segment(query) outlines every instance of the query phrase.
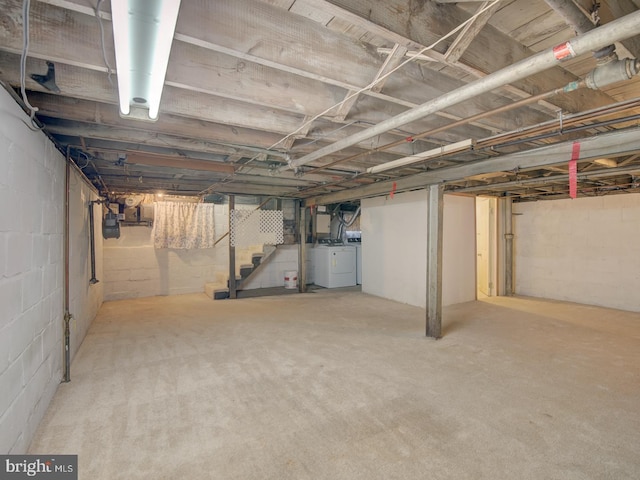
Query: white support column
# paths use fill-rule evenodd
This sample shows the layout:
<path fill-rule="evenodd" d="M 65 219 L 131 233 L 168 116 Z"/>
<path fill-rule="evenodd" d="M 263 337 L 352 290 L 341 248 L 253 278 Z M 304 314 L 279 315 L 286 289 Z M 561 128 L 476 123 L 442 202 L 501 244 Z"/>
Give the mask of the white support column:
<path fill-rule="evenodd" d="M 444 187 L 441 183 L 428 186 L 428 220 L 427 243 L 427 290 L 426 313 L 426 336 L 437 339 L 442 336 L 442 270 L 443 212 L 443 199 Z"/>

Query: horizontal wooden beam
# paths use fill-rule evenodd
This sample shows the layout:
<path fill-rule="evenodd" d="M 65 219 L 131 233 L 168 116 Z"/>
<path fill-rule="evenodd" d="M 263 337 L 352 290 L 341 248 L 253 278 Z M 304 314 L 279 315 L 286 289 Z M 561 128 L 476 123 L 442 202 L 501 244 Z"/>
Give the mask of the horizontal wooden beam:
<path fill-rule="evenodd" d="M 126 157 L 126 163 L 141 164 L 151 166 L 160 166 L 180 169 L 204 171 L 233 174 L 235 170 L 234 166 L 217 162 L 194 159 L 190 158 L 156 155 L 144 154 L 133 152 L 127 152 Z"/>
<path fill-rule="evenodd" d="M 37 106 L 39 115 L 86 123 L 90 123 L 108 126 L 134 129 L 142 129 L 163 134 L 180 136 L 193 139 L 206 139 L 212 143 L 217 143 L 222 146 L 234 148 L 236 152 L 232 155 L 251 156 L 262 152 L 267 153 L 266 148 L 276 141 L 280 136 L 253 130 L 249 130 L 179 116 L 172 114 L 161 115 L 156 122 L 141 122 L 120 117 L 117 105 L 91 101 L 38 92 L 29 92 L 30 103 Z M 271 156 L 283 156 L 280 151 L 268 151 Z"/>
<path fill-rule="evenodd" d="M 169 85 L 164 88 L 160 112 L 228 126 L 231 138 L 240 136 L 232 131 L 232 127 L 237 130 L 246 129 L 251 130 L 246 141 L 240 142 L 250 145 L 270 146 L 284 135 L 294 130 L 300 123 L 302 116 L 276 109 L 259 106 L 236 100 L 232 100 L 199 92 L 177 88 Z M 118 105 L 116 86 L 109 85 L 107 74 L 61 63 L 56 65 L 56 82 L 63 96 Z M 0 70 L 5 81 L 16 87 L 20 86 L 19 55 L 2 51 L 0 46 Z M 27 61 L 27 72 L 43 72 L 47 69 L 44 60 L 30 57 Z M 27 77 L 26 85 L 28 90 L 47 92 L 47 90 Z M 255 143 L 247 139 L 252 137 Z"/>

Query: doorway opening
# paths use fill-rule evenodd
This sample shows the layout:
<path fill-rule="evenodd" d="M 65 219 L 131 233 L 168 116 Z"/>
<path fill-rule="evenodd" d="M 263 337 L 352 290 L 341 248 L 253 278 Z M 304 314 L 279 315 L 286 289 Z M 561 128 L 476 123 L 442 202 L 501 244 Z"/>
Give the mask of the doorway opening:
<path fill-rule="evenodd" d="M 497 295 L 497 199 L 494 197 L 486 197 L 478 196 L 476 199 L 476 251 L 477 255 L 476 274 L 476 282 L 477 298 L 479 299 Z"/>

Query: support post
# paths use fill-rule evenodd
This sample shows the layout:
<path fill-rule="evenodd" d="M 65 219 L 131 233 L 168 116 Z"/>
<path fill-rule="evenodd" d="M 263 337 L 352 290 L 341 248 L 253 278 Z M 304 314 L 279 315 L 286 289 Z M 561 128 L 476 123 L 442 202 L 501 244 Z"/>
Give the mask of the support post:
<path fill-rule="evenodd" d="M 307 252 L 307 248 L 306 244 L 307 240 L 307 222 L 306 207 L 304 207 L 303 201 L 299 201 L 297 205 L 297 213 L 299 239 L 298 258 L 299 271 L 298 274 L 298 287 L 300 293 L 305 293 L 307 290 L 307 270 L 306 266 Z"/>
<path fill-rule="evenodd" d="M 236 299 L 237 297 L 236 275 L 235 256 L 235 246 L 233 246 L 231 241 L 232 235 L 229 235 L 229 278 L 228 282 L 229 288 L 229 299 Z M 229 219 L 229 232 L 231 232 L 232 224 L 232 212 L 235 208 L 235 195 L 229 195 L 228 211 Z"/>
<path fill-rule="evenodd" d="M 437 339 L 442 337 L 442 251 L 443 229 L 443 201 L 444 187 L 441 183 L 428 186 L 428 216 L 427 247 L 427 290 L 426 313 L 426 336 Z"/>
<path fill-rule="evenodd" d="M 513 202 L 511 197 L 507 197 L 505 200 L 505 236 L 504 234 L 505 242 L 505 268 L 504 272 L 505 276 L 505 295 L 510 296 L 514 295 L 514 272 L 513 268 L 514 264 L 513 251 L 514 236 L 513 231 L 513 215 L 512 206 Z"/>

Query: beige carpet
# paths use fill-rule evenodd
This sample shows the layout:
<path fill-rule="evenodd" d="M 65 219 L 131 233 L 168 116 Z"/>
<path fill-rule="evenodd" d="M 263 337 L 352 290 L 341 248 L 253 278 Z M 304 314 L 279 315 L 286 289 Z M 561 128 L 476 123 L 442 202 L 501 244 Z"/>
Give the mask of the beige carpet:
<path fill-rule="evenodd" d="M 81 480 L 143 479 L 561 479 L 640 479 L 640 314 L 523 298 L 498 298 L 446 308 L 444 338 L 436 342 L 425 338 L 422 310 L 358 293 L 321 290 L 312 294 L 214 302 L 199 294 L 105 303 L 73 363 L 71 384 L 62 384 L 31 446 L 31 453 L 78 453 Z"/>

